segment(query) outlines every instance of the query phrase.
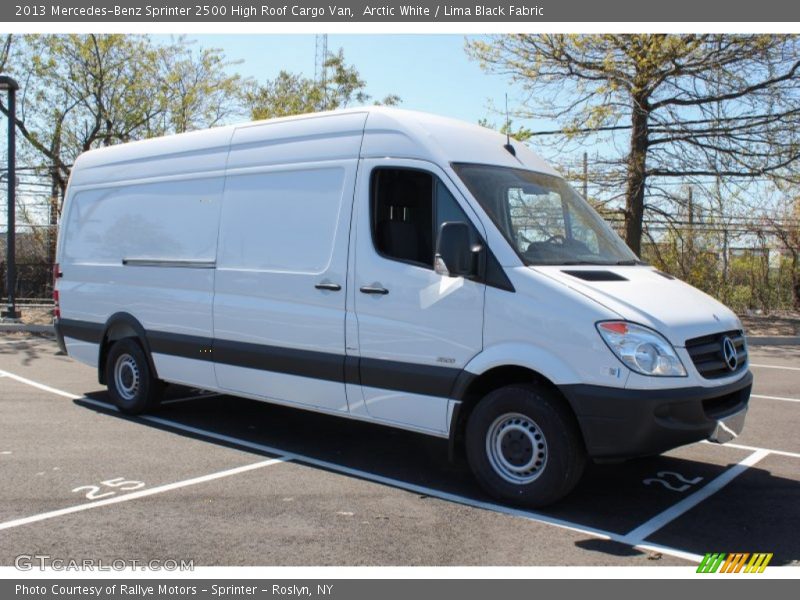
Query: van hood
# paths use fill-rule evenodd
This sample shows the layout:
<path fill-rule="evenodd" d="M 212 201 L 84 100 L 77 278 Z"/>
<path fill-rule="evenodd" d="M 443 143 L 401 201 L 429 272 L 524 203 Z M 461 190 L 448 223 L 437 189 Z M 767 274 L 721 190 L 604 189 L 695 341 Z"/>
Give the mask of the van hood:
<path fill-rule="evenodd" d="M 716 300 L 692 286 L 648 266 L 559 266 L 534 266 L 530 268 L 583 294 L 619 315 L 622 319 L 643 324 L 661 333 L 675 346 L 683 347 L 688 339 L 721 332 L 742 329 L 741 322 L 732 311 Z"/>

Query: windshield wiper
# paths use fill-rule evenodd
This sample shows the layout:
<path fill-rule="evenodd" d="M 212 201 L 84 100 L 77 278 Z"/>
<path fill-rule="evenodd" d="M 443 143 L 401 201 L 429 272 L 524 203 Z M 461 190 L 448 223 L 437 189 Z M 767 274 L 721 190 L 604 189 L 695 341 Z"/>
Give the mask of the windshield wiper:
<path fill-rule="evenodd" d="M 561 260 L 559 261 L 542 261 L 538 262 L 532 261 L 528 261 L 529 266 L 615 266 L 622 266 L 645 265 L 649 264 L 640 260 L 623 260 L 612 262 L 604 262 L 581 260 Z"/>

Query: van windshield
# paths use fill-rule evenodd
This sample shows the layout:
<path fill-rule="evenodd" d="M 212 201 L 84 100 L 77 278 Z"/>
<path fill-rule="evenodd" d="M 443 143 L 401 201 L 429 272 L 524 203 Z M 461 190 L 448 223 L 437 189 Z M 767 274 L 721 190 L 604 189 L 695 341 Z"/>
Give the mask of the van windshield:
<path fill-rule="evenodd" d="M 462 163 L 453 165 L 454 170 L 527 265 L 620 264 L 641 264 L 636 256 L 597 212 L 560 177 L 514 168 Z"/>

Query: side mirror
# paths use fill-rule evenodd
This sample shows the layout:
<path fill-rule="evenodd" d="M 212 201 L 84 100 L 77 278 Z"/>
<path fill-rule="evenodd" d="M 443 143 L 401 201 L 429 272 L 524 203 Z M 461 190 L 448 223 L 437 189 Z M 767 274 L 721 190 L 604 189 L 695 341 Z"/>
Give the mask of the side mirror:
<path fill-rule="evenodd" d="M 437 274 L 453 277 L 467 277 L 473 274 L 473 250 L 470 243 L 470 228 L 465 222 L 444 222 L 441 226 L 437 237 L 434 269 Z"/>

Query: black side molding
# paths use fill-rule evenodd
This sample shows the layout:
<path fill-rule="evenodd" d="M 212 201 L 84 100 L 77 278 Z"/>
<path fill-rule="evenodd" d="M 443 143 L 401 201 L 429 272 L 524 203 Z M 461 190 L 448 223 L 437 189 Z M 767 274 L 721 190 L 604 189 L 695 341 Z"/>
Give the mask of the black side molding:
<path fill-rule="evenodd" d="M 58 322 L 57 327 L 63 337 L 68 337 L 86 342 L 95 343 L 101 343 L 104 332 L 106 328 L 105 324 L 62 318 Z"/>
<path fill-rule="evenodd" d="M 449 398 L 453 394 L 463 394 L 473 376 L 458 368 L 346 355 L 337 353 L 276 346 L 151 330 L 146 330 L 128 313 L 118 313 L 110 318 L 107 325 L 66 319 L 60 320 L 59 329 L 64 336 L 89 342 L 101 344 L 114 324 L 125 324 L 132 328 L 145 346 L 148 355 L 156 353 L 317 379 L 357 384 L 376 388 L 444 398 Z M 99 361 L 99 375 L 102 379 L 102 355 Z"/>

